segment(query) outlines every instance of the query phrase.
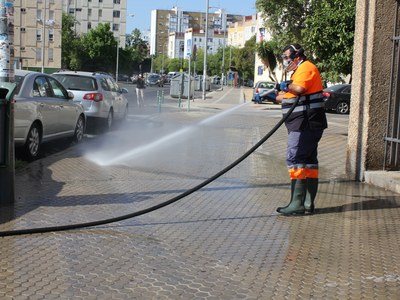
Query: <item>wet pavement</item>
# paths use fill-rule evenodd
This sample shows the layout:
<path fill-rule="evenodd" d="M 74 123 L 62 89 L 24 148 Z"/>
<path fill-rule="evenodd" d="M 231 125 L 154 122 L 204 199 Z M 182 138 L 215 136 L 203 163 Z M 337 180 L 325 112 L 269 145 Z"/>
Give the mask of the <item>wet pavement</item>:
<path fill-rule="evenodd" d="M 282 126 L 270 139 L 236 167 L 201 189 L 168 206 L 134 218 L 94 227 L 75 230 L 1 237 L 0 280 L 0 299 L 396 299 L 400 299 L 400 198 L 398 194 L 364 183 L 349 181 L 344 177 L 348 116 L 328 114 L 329 126 L 321 142 L 319 152 L 321 182 L 316 204 L 316 214 L 297 217 L 284 217 L 275 212 L 276 207 L 286 204 L 290 195 L 288 176 L 284 160 L 287 132 Z M 233 162 L 260 140 L 281 118 L 279 106 L 271 104 L 255 104 L 250 101 L 249 90 L 225 88 L 208 94 L 207 100 L 195 99 L 188 109 L 186 100 L 178 107 L 178 100 L 166 97 L 161 109 L 155 101 L 143 109 L 132 108 L 126 123 L 103 135 L 88 135 L 83 143 L 52 154 L 16 170 L 16 205 L 1 210 L 1 231 L 62 225 L 102 220 L 136 212 L 169 200 L 200 184 Z"/>

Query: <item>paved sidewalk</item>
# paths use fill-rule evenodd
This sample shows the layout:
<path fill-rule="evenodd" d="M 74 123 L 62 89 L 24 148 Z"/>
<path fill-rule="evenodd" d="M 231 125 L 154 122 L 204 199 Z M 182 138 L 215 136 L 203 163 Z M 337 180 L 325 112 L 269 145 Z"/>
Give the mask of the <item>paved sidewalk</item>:
<path fill-rule="evenodd" d="M 207 186 L 169 206 L 138 217 L 93 228 L 0 238 L 1 251 L 0 266 L 0 299 L 400 299 L 400 198 L 398 194 L 366 184 L 346 180 L 344 175 L 347 134 L 347 117 L 329 114 L 329 124 L 320 145 L 321 180 L 316 214 L 298 217 L 284 217 L 275 212 L 276 207 L 286 204 L 290 195 L 289 182 L 284 159 L 287 132 L 282 126 L 271 138 L 240 164 Z M 190 111 L 176 108 L 175 102 L 166 102 L 161 113 L 156 110 L 130 114 L 127 124 L 105 135 L 87 137 L 85 142 L 29 164 L 16 173 L 16 207 L 1 211 L 0 231 L 87 222 L 119 216 L 156 205 L 182 193 L 206 180 L 234 161 L 261 139 L 281 118 L 279 106 L 270 104 L 253 104 L 242 89 L 226 88 L 208 94 L 207 100 L 195 99 L 191 104 Z"/>

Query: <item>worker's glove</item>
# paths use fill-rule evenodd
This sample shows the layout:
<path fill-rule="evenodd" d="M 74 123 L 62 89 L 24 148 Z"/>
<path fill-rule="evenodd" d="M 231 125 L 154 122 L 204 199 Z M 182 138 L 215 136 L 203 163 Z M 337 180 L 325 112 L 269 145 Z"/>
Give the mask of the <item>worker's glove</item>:
<path fill-rule="evenodd" d="M 284 81 L 280 83 L 280 91 L 284 91 L 285 92 L 289 91 L 289 86 L 291 83 L 291 81 Z"/>

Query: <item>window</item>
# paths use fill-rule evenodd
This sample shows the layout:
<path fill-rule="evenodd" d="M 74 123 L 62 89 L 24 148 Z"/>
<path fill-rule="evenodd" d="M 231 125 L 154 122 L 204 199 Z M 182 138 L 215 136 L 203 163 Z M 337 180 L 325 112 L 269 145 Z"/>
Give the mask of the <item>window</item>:
<path fill-rule="evenodd" d="M 53 48 L 48 48 L 48 61 L 53 61 L 54 59 L 54 54 L 53 56 L 54 51 Z"/>
<path fill-rule="evenodd" d="M 87 27 L 89 29 L 91 29 L 92 25 L 91 27 L 91 22 L 88 22 Z"/>
<path fill-rule="evenodd" d="M 108 84 L 106 79 L 105 78 L 101 78 L 100 80 L 100 84 L 103 90 L 108 91 L 110 91 L 111 90 Z"/>
<path fill-rule="evenodd" d="M 63 89 L 60 83 L 55 80 L 52 78 L 48 78 L 48 79 L 50 83 L 51 89 L 52 87 L 54 97 L 59 98 L 65 99 L 66 97 L 66 95 L 64 95 Z"/>
<path fill-rule="evenodd" d="M 88 16 L 90 17 L 92 14 L 92 9 L 88 9 Z"/>
<path fill-rule="evenodd" d="M 101 8 L 98 12 L 99 17 L 102 17 L 102 11 Z"/>
<path fill-rule="evenodd" d="M 26 13 L 26 9 L 25 8 L 21 8 L 21 13 Z"/>
<path fill-rule="evenodd" d="M 23 27 L 21 27 L 20 30 L 21 32 L 25 32 L 27 30 Z"/>
<path fill-rule="evenodd" d="M 99 3 L 102 3 L 103 1 L 104 0 L 99 0 Z"/>
<path fill-rule="evenodd" d="M 37 61 L 41 61 L 41 53 L 42 49 L 41 48 L 39 49 L 40 48 L 36 49 L 36 59 Z"/>
<path fill-rule="evenodd" d="M 25 51 L 25 47 L 20 47 L 20 51 Z"/>
<path fill-rule="evenodd" d="M 53 29 L 49 29 L 48 34 L 48 40 L 51 42 L 55 41 L 54 40 L 54 31 Z"/>
<path fill-rule="evenodd" d="M 113 31 L 118 31 L 119 29 L 119 24 L 113 24 Z"/>
<path fill-rule="evenodd" d="M 113 3 L 116 4 L 120 4 L 120 0 L 114 0 Z"/>
<path fill-rule="evenodd" d="M 50 97 L 51 95 L 51 91 L 48 83 L 45 77 L 39 76 L 41 77 L 37 77 L 34 82 L 33 95 L 35 97 Z"/>
<path fill-rule="evenodd" d="M 116 10 L 117 11 L 113 11 L 113 17 L 116 18 L 120 18 L 120 11 Z"/>
<path fill-rule="evenodd" d="M 37 30 L 37 35 L 36 33 L 37 37 L 37 41 L 42 41 L 42 31 L 41 30 Z"/>

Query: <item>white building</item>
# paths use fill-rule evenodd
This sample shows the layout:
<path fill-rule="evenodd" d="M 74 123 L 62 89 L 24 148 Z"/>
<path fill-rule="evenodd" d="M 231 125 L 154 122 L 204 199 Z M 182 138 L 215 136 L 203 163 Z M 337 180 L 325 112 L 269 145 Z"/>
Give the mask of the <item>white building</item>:
<path fill-rule="evenodd" d="M 184 11 L 178 7 L 174 7 L 170 10 L 153 10 L 151 14 L 151 22 L 150 55 L 158 55 L 162 53 L 162 50 L 167 44 L 169 48 L 171 44 L 171 39 L 173 40 L 172 49 L 168 49 L 168 53 L 171 53 L 170 58 L 179 57 L 183 49 L 180 48 L 179 43 L 175 42 L 175 37 L 169 35 L 175 32 L 180 33 L 184 33 L 190 28 L 194 31 L 204 36 L 206 25 L 206 13 L 201 12 Z M 220 9 L 208 14 L 208 18 L 209 38 L 213 40 L 212 42 L 210 39 L 209 51 L 216 51 L 218 46 L 224 44 L 218 42 L 220 36 L 223 36 L 227 26 L 237 21 L 241 20 L 244 16 L 227 14 L 224 10 Z M 213 41 L 216 37 L 216 42 Z"/>
<path fill-rule="evenodd" d="M 120 47 L 125 47 L 126 22 L 127 14 L 126 12 L 127 8 L 127 0 L 100 0 L 96 1 L 86 0 L 65 0 L 63 3 L 63 11 L 71 15 L 73 15 L 76 21 L 75 26 L 75 32 L 78 34 L 85 34 L 91 29 L 96 27 L 100 23 L 110 23 L 111 29 L 113 32 L 115 38 L 118 38 Z"/>
<path fill-rule="evenodd" d="M 276 69 L 271 70 L 264 65 L 256 52 L 255 57 L 254 82 L 261 81 L 276 81 L 280 82 L 283 77 L 283 72 L 281 64 L 277 63 Z M 256 31 L 257 35 L 256 36 L 256 42 L 258 43 L 262 40 L 268 41 L 271 40 L 271 34 L 264 27 L 264 21 L 260 13 L 257 14 Z"/>

